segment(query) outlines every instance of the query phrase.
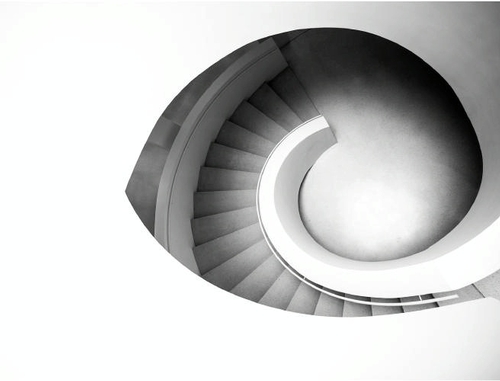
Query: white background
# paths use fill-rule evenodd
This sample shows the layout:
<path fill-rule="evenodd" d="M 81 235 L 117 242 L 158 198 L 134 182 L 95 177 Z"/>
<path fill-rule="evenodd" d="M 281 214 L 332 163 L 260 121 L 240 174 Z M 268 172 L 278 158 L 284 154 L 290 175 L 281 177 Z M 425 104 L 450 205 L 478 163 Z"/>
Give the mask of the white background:
<path fill-rule="evenodd" d="M 135 214 L 123 191 L 145 141 L 161 112 L 185 85 L 208 66 L 245 43 L 277 32 L 311 26 L 348 25 L 351 19 L 373 20 L 374 8 L 303 4 L 261 4 L 42 5 L 0 4 L 0 140 L 2 237 L 0 251 L 0 380 L 236 380 L 275 379 L 311 380 L 352 377 L 499 377 L 498 346 L 491 347 L 500 341 L 498 302 L 483 300 L 477 308 L 466 310 L 463 305 L 422 315 L 418 313 L 382 319 L 330 319 L 283 312 L 254 304 L 213 287 L 180 265 L 154 241 Z"/>

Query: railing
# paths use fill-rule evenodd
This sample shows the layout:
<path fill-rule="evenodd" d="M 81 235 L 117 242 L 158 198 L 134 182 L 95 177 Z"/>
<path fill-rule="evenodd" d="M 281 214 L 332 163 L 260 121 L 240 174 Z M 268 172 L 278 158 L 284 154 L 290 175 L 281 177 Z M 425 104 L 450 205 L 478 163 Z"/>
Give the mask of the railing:
<path fill-rule="evenodd" d="M 309 247 L 312 251 L 321 248 L 308 234 L 303 225 L 293 203 L 298 203 L 298 189 L 306 173 L 323 152 L 335 144 L 336 140 L 327 122 L 322 116 L 318 116 L 298 126 L 284 137 L 274 148 L 267 159 L 260 174 L 256 194 L 256 201 L 258 220 L 266 242 L 274 254 L 284 267 L 297 278 L 315 289 L 338 299 L 360 304 L 380 306 L 405 306 L 420 305 L 455 299 L 459 295 L 448 295 L 436 298 L 423 299 L 418 295 L 419 300 L 403 302 L 379 302 L 362 300 L 367 297 L 353 295 L 349 297 L 340 292 L 324 286 L 308 278 L 288 263 L 285 257 L 290 254 L 290 250 L 297 250 L 299 256 L 309 255 L 303 247 Z M 287 254 L 280 252 L 273 241 L 278 242 L 289 251 Z M 292 159 L 286 168 L 287 160 L 294 155 L 300 159 L 296 162 Z M 279 213 L 277 203 L 283 203 L 282 213 Z M 270 237 L 269 229 L 273 230 L 273 238 Z M 280 183 L 285 183 L 283 187 L 276 189 Z M 302 239 L 303 245 L 296 243 Z M 328 256 L 336 254 L 328 252 Z M 283 244 L 286 240 L 290 245 Z M 285 222 L 288 226 L 284 227 Z M 327 250 L 321 247 L 323 251 Z M 401 295 L 407 297 L 410 295 Z"/>

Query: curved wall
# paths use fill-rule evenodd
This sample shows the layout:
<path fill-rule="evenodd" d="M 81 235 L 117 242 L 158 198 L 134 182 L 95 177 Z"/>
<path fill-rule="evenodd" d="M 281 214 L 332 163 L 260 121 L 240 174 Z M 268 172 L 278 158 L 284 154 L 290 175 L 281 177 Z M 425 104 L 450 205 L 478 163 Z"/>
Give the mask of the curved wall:
<path fill-rule="evenodd" d="M 498 63 L 498 52 L 495 48 L 500 36 L 484 37 L 498 14 L 498 8 L 471 6 L 454 6 L 450 8 L 444 5 L 423 6 L 412 4 L 387 7 L 388 12 L 384 12 L 384 6 L 377 4 L 377 13 L 369 12 L 370 6 L 359 8 L 355 18 L 348 11 L 356 8 L 338 6 L 338 21 L 333 17 L 325 18 L 329 20 L 328 25 L 334 25 L 369 31 L 380 35 L 409 48 L 435 68 L 453 87 L 463 102 L 477 132 L 485 158 L 485 178 L 477 200 L 471 211 L 459 226 L 444 239 L 427 251 L 427 258 L 430 259 L 461 245 L 497 218 L 500 207 L 497 203 L 491 203 L 492 196 L 497 193 L 499 186 L 495 168 L 499 161 L 498 150 L 493 149 L 498 145 L 499 135 L 486 123 L 493 119 L 496 109 L 483 118 L 477 113 L 469 113 L 474 109 L 475 103 L 484 101 L 487 105 L 491 103 L 491 99 L 485 99 L 484 94 L 495 95 L 498 88 L 490 86 L 499 82 L 494 64 L 482 65 L 483 73 L 474 72 L 472 79 L 464 77 L 464 65 L 474 63 L 481 67 L 481 57 L 488 56 L 493 57 L 492 63 Z M 479 89 L 485 93 L 473 99 L 460 97 L 464 89 L 456 84 L 469 84 L 473 93 Z M 471 28 L 459 28 L 471 13 L 481 17 L 484 22 Z M 448 39 L 471 54 L 467 54 L 468 60 L 457 56 L 457 46 L 452 47 L 453 54 L 440 48 L 447 45 Z M 399 22 L 387 22 L 394 19 L 394 15 L 398 15 L 398 21 L 406 15 L 417 23 L 407 28 Z M 421 35 L 415 31 L 421 31 L 418 27 L 423 25 L 443 33 L 432 34 L 433 40 L 425 33 Z M 450 69 L 455 66 L 459 62 L 461 77 L 457 79 L 450 75 Z M 444 23 L 434 25 L 429 23 L 436 15 L 442 17 Z M 479 37 L 483 37 L 483 43 L 477 47 L 470 42 Z M 491 271 L 495 270 L 500 264 L 496 261 Z M 317 12 L 321 14 L 322 5 L 318 5 Z M 288 22 L 288 25 L 298 25 L 293 22 Z M 450 30 L 457 35 L 450 36 Z M 376 20 L 371 19 L 372 15 L 376 15 Z M 313 24 L 318 27 L 318 19 Z M 405 261 L 407 265 L 412 261 Z"/>
<path fill-rule="evenodd" d="M 272 78 L 285 68 L 286 64 L 273 40 L 266 40 L 249 51 L 225 70 L 202 95 L 190 111 L 182 125 L 166 161 L 159 184 L 155 218 L 155 238 L 178 260 L 195 273 L 199 272 L 193 253 L 194 242 L 191 227 L 191 220 L 193 216 L 193 194 L 197 188 L 199 171 L 205 160 L 209 147 L 226 119 L 232 114 L 240 102 L 254 92 L 263 82 Z"/>
<path fill-rule="evenodd" d="M 463 245 L 497 220 L 500 213 L 500 170 L 500 130 L 498 126 L 500 115 L 498 104 L 500 97 L 500 74 L 498 70 L 500 66 L 500 32 L 497 26 L 500 18 L 500 8 L 497 3 L 481 4 L 466 3 L 454 4 L 435 3 L 429 4 L 406 3 L 401 4 L 341 4 L 335 5 L 319 4 L 314 10 L 314 21 L 308 22 L 295 20 L 283 23 L 281 28 L 290 29 L 329 26 L 361 30 L 378 35 L 397 43 L 414 53 L 430 65 L 447 81 L 458 97 L 471 121 L 479 141 L 483 157 L 483 177 L 480 190 L 472 207 L 461 223 L 444 238 L 425 251 L 429 260 Z M 479 246 L 489 250 L 495 250 L 496 242 L 486 238 Z M 483 277 L 490 274 L 500 267 L 500 259 L 493 264 L 489 273 L 481 272 Z M 279 26 L 270 29 L 268 34 L 278 33 Z"/>
<path fill-rule="evenodd" d="M 500 214 L 500 170 L 500 130 L 498 126 L 500 118 L 500 109 L 497 104 L 500 97 L 500 74 L 498 70 L 500 66 L 500 32 L 497 27 L 500 16 L 500 7 L 496 4 L 475 4 L 471 3 L 451 4 L 420 4 L 368 5 L 362 9 L 358 6 L 355 13 L 358 19 L 353 18 L 352 7 L 339 7 L 337 17 L 342 20 L 336 25 L 371 32 L 395 42 L 412 51 L 429 64 L 450 84 L 464 107 L 474 127 L 483 155 L 483 179 L 478 195 L 470 211 L 458 226 L 444 238 L 427 250 L 429 256 L 434 257 L 457 248 L 479 233 L 496 220 Z"/>
<path fill-rule="evenodd" d="M 178 4 L 176 9 L 182 7 L 182 22 L 176 21 L 179 29 L 201 26 L 211 31 L 212 40 L 204 52 L 216 50 L 222 53 L 260 37 L 298 28 L 329 26 L 336 26 L 364 30 L 397 42 L 416 53 L 443 75 L 457 93 L 474 125 L 484 150 L 488 145 L 500 151 L 499 141 L 495 134 L 500 114 L 498 103 L 500 96 L 500 67 L 498 23 L 498 4 L 390 3 L 333 3 L 283 4 L 272 6 L 268 4 L 214 4 L 190 19 L 191 6 Z M 500 371 L 498 360 L 499 348 L 498 303 L 490 298 L 478 301 L 419 313 L 364 319 L 338 319 L 333 325 L 330 319 L 308 319 L 302 316 L 285 316 L 277 311 L 255 308 L 248 303 L 241 303 L 237 319 L 253 320 L 262 323 L 247 336 L 255 345 L 243 347 L 243 355 L 252 356 L 254 347 L 260 345 L 262 337 L 285 338 L 275 341 L 280 344 L 264 353 L 270 355 L 269 363 L 275 364 L 275 355 L 285 362 L 297 353 L 295 344 L 301 347 L 328 349 L 305 353 L 297 367 L 287 368 L 271 366 L 271 371 L 294 378 L 298 374 L 308 376 L 313 368 L 320 379 L 356 377 L 363 378 L 468 378 L 473 379 L 498 378 Z M 203 285 L 186 288 L 192 297 L 210 301 L 206 304 L 213 312 L 213 337 L 223 344 L 241 342 L 241 337 L 234 338 L 233 331 L 227 329 L 226 316 L 236 311 L 229 301 L 231 297 Z M 194 337 L 206 335 L 206 329 L 195 324 L 186 323 L 186 316 L 198 316 L 199 304 L 181 302 L 174 305 L 182 314 L 169 314 L 180 323 L 183 329 L 182 339 L 172 341 L 182 346 L 185 341 L 184 331 L 196 330 Z M 484 223 L 494 220 L 499 213 L 485 205 L 480 209 L 470 212 L 485 216 Z M 169 271 L 175 279 L 171 284 L 181 284 L 192 280 L 181 271 Z M 498 187 L 487 188 L 483 182 L 482 196 L 493 200 L 497 198 Z M 494 150 L 489 152 L 485 164 L 485 172 L 496 168 Z M 193 45 L 189 42 L 179 47 L 181 57 L 193 50 Z M 342 360 L 334 370 L 330 364 L 332 353 L 337 353 Z M 205 364 L 210 365 L 218 360 L 219 355 L 208 355 Z M 215 59 L 200 57 L 201 67 L 206 67 Z M 287 341 L 293 329 L 304 334 Z M 363 346 L 353 341 L 353 337 L 364 337 Z M 239 352 L 233 357 L 236 363 L 245 357 Z M 193 348 L 184 350 L 187 359 Z M 489 310 L 480 307 L 485 304 L 491 305 Z M 170 9 L 163 15 L 167 17 L 172 13 Z M 209 344 L 206 353 L 215 347 Z M 229 372 L 222 372 L 222 377 L 229 376 Z M 187 76 L 191 79 L 199 70 Z M 226 33 L 235 29 L 238 33 Z"/>
<path fill-rule="evenodd" d="M 160 180 L 167 158 L 177 135 L 188 114 L 199 98 L 207 89 L 226 69 L 243 55 L 257 46 L 259 42 L 254 42 L 243 46 L 224 57 L 204 71 L 183 88 L 167 107 L 156 123 L 142 151 L 134 169 L 126 189 L 127 196 L 137 214 L 148 230 L 154 235 L 155 225 L 156 205 Z"/>
<path fill-rule="evenodd" d="M 421 59 L 399 45 L 380 37 L 360 31 L 334 28 L 317 28 L 303 33 L 283 49 L 284 55 L 318 109 L 332 127 L 339 140 L 339 146 L 323 155 L 307 175 L 302 186 L 300 202 L 302 215 L 306 226 L 314 238 L 328 250 L 344 257 L 364 261 L 376 261 L 402 258 L 425 250 L 452 230 L 464 217 L 473 203 L 481 182 L 482 168 L 481 152 L 473 126 L 453 91 L 443 78 Z"/>

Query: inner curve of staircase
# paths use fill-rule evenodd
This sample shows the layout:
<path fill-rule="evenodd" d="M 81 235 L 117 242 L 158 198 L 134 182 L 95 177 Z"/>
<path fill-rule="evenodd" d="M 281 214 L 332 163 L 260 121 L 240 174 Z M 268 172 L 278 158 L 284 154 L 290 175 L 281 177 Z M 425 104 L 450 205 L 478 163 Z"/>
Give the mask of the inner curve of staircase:
<path fill-rule="evenodd" d="M 326 119 L 337 137 L 338 144 L 325 152 L 311 169 L 303 181 L 299 199 L 301 216 L 307 229 L 316 241 L 335 254 L 360 261 L 378 261 L 402 258 L 425 250 L 451 231 L 465 216 L 474 201 L 480 186 L 482 174 L 482 159 L 478 141 L 469 119 L 455 94 L 444 79 L 427 64 L 409 51 L 396 44 L 376 36 L 350 30 L 334 29 L 314 29 L 302 34 L 281 50 L 318 110 Z"/>

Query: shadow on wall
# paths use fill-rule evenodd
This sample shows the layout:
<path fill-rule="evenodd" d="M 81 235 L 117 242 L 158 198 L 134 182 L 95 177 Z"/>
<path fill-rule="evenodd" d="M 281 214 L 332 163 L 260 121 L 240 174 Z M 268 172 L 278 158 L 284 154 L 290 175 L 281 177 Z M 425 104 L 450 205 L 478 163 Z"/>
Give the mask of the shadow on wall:
<path fill-rule="evenodd" d="M 482 159 L 480 147 L 473 126 L 453 90 L 437 72 L 413 53 L 395 43 L 368 33 L 347 29 L 326 28 L 307 30 L 281 49 L 284 55 L 319 111 L 333 128 L 339 142 L 338 146 L 323 155 L 309 173 L 302 186 L 300 201 L 301 214 L 308 230 L 318 242 L 334 253 L 353 259 L 373 261 L 396 259 L 425 250 L 448 233 L 464 218 L 474 201 L 481 183 L 482 173 Z"/>

